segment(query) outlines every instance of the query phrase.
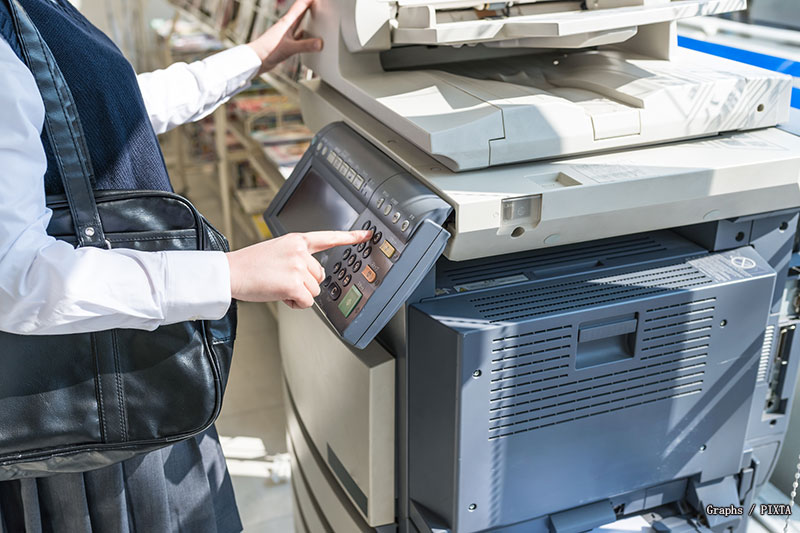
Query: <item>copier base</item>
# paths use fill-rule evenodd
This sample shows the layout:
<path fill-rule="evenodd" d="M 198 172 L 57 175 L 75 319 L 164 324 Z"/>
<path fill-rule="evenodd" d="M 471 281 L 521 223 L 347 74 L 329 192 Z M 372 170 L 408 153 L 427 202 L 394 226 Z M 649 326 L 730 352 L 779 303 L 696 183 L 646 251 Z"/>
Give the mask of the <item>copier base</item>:
<path fill-rule="evenodd" d="M 320 396 L 304 384 L 312 374 L 329 375 L 325 360 L 327 325 L 314 313 L 287 313 L 280 318 L 282 354 L 286 365 L 288 440 L 293 460 L 297 530 L 301 531 L 518 532 L 543 531 L 578 532 L 637 515 L 644 516 L 655 531 L 745 531 L 750 501 L 772 473 L 786 431 L 797 375 L 798 271 L 794 269 L 796 209 L 665 231 L 455 264 L 443 259 L 377 341 L 363 352 L 337 344 L 330 365 L 348 354 L 363 368 L 355 382 L 328 379 L 328 387 L 341 390 Z M 331 395 L 361 395 L 374 409 L 338 408 Z M 329 454 L 329 436 L 336 450 L 363 449 L 367 455 Z M 744 515 L 708 512 L 709 508 L 744 507 Z M 395 515 L 385 521 L 389 507 Z"/>

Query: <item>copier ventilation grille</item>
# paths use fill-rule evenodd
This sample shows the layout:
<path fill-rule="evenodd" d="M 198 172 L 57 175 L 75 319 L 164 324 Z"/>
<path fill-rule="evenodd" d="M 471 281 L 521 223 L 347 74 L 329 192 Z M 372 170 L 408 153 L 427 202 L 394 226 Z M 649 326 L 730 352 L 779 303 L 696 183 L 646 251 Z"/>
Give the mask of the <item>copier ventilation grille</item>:
<path fill-rule="evenodd" d="M 473 298 L 470 301 L 481 317 L 492 323 L 512 321 L 568 311 L 573 311 L 656 294 L 706 285 L 712 283 L 711 279 L 690 263 L 681 262 L 647 270 L 640 270 L 609 276 L 550 283 L 529 288 L 497 292 L 489 296 Z"/>
<path fill-rule="evenodd" d="M 770 360 L 775 334 L 775 326 L 770 325 L 765 329 L 764 340 L 760 356 L 757 374 L 757 379 L 759 382 L 763 382 L 767 381 L 767 377 Z"/>
<path fill-rule="evenodd" d="M 527 272 L 550 271 L 563 267 L 576 265 L 584 265 L 588 262 L 601 258 L 607 261 L 666 250 L 664 243 L 649 235 L 641 235 L 604 242 L 585 244 L 580 247 L 543 253 L 533 256 L 512 256 L 500 260 L 494 259 L 490 262 L 484 262 L 449 269 L 446 274 L 452 284 L 462 284 L 485 280 L 487 276 L 498 277 L 510 276 Z"/>
<path fill-rule="evenodd" d="M 715 297 L 701 300 L 683 302 L 645 310 L 640 323 L 635 358 L 624 363 L 607 365 L 605 369 L 588 376 L 573 369 L 572 358 L 576 342 L 576 325 L 568 324 L 539 330 L 519 331 L 516 335 L 492 339 L 491 344 L 492 360 L 489 405 L 489 440 L 496 439 L 638 406 L 701 393 L 711 340 L 710 331 L 715 321 Z"/>

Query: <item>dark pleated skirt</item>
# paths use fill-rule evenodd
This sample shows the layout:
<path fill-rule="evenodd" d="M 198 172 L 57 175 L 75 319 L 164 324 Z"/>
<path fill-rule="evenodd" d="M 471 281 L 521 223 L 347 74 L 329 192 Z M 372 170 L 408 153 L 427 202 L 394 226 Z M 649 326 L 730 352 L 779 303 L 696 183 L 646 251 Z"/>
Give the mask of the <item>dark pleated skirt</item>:
<path fill-rule="evenodd" d="M 242 530 L 231 483 L 216 431 L 213 427 L 204 434 L 169 447 L 105 468 L 80 474 L 65 474 L 51 477 L 0 482 L 0 532 L 5 533 L 136 533 L 184 532 L 199 533 L 234 533 Z"/>

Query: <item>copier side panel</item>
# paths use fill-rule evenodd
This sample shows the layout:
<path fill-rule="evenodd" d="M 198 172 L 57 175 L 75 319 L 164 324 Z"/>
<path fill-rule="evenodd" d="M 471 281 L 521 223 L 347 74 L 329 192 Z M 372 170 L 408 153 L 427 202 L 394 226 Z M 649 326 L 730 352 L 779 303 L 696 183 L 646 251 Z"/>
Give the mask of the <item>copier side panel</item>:
<path fill-rule="evenodd" d="M 696 475 L 704 482 L 739 473 L 761 346 L 775 278 L 774 270 L 749 247 L 730 252 L 677 259 L 599 274 L 570 276 L 436 298 L 415 307 L 409 318 L 411 422 L 410 499 L 438 514 L 457 532 L 472 532 L 523 522 L 640 489 Z M 428 374 L 451 376 L 456 390 L 434 385 Z M 438 424 L 419 425 L 422 409 L 435 410 Z M 455 464 L 455 474 L 436 476 L 422 470 Z"/>

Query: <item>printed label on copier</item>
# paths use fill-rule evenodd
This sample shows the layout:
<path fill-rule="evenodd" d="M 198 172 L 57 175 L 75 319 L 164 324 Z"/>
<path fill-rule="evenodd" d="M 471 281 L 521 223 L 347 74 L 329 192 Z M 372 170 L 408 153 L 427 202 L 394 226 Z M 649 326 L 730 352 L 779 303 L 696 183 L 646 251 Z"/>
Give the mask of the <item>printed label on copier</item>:
<path fill-rule="evenodd" d="M 522 273 L 517 275 L 509 276 L 487 280 L 483 280 L 454 286 L 455 292 L 465 292 L 473 290 L 495 287 L 512 283 L 528 281 L 530 279 Z"/>
<path fill-rule="evenodd" d="M 786 151 L 785 147 L 775 144 L 760 137 L 752 133 L 741 133 L 733 136 L 696 142 L 693 146 L 708 147 L 726 150 L 737 149 L 759 150 L 772 151 Z"/>
<path fill-rule="evenodd" d="M 690 263 L 702 272 L 718 282 L 723 282 L 759 276 L 770 272 L 757 264 L 755 260 L 736 251 L 723 253 L 707 256 L 690 261 Z"/>
<path fill-rule="evenodd" d="M 598 183 L 607 183 L 634 180 L 646 177 L 653 174 L 653 172 L 640 165 L 624 160 L 615 160 L 615 163 L 601 164 L 597 163 L 575 164 L 569 165 L 572 169 L 578 172 L 582 175 Z"/>

